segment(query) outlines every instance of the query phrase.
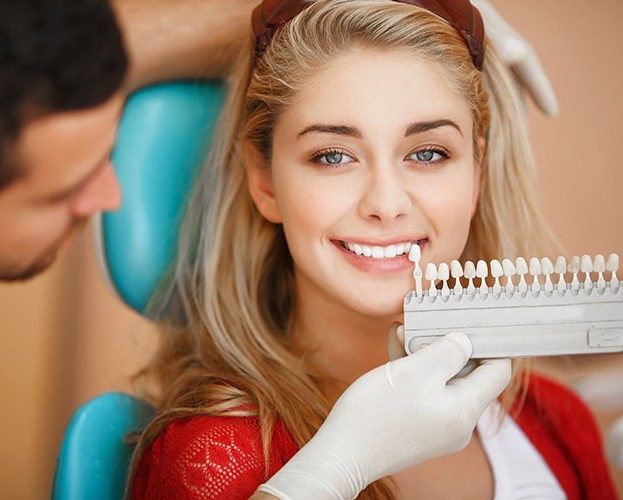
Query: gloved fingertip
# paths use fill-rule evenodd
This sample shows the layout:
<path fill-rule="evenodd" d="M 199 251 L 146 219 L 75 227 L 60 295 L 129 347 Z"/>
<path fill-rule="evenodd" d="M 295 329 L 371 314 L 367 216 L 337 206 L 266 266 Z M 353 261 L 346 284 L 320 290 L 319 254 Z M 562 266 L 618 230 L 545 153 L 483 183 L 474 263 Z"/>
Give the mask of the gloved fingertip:
<path fill-rule="evenodd" d="M 443 337 L 454 341 L 459 344 L 467 356 L 471 356 L 473 348 L 472 344 L 470 340 L 467 335 L 461 332 L 452 332 Z"/>
<path fill-rule="evenodd" d="M 404 331 L 404 325 L 400 324 L 396 329 L 396 335 L 401 344 L 404 344 L 404 338 L 405 340 Z"/>
<path fill-rule="evenodd" d="M 512 377 L 512 360 L 509 358 L 497 358 L 493 359 L 482 360 L 480 366 L 487 366 L 486 371 L 487 370 L 491 379 L 497 379 L 499 384 L 505 387 L 509 384 Z"/>
<path fill-rule="evenodd" d="M 387 344 L 388 354 L 388 359 L 392 361 L 406 356 L 406 352 L 404 346 L 404 326 L 398 322 L 393 322 L 389 328 Z"/>
<path fill-rule="evenodd" d="M 526 43 L 523 40 L 515 38 L 511 36 L 508 36 L 503 40 L 502 45 L 499 49 L 505 62 L 510 65 L 516 64 L 521 61 L 526 57 L 528 51 Z"/>
<path fill-rule="evenodd" d="M 556 99 L 554 98 L 553 100 L 549 100 L 543 103 L 543 104 L 542 108 L 546 115 L 553 118 L 558 116 L 560 113 L 559 105 Z"/>

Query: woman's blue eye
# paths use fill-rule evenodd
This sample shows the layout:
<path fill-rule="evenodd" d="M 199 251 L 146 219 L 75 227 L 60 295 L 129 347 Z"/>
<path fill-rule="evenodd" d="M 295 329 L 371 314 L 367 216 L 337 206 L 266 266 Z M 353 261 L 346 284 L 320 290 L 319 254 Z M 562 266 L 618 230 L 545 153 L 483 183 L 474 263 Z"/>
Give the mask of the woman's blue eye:
<path fill-rule="evenodd" d="M 328 151 L 330 152 L 319 153 L 314 159 L 325 165 L 338 165 L 349 162 L 353 161 L 353 158 L 346 154 L 342 152 L 338 151 Z"/>
<path fill-rule="evenodd" d="M 417 161 L 425 163 L 435 162 L 448 157 L 446 153 L 441 151 L 430 149 L 423 149 L 414 153 L 409 156 L 413 158 Z"/>

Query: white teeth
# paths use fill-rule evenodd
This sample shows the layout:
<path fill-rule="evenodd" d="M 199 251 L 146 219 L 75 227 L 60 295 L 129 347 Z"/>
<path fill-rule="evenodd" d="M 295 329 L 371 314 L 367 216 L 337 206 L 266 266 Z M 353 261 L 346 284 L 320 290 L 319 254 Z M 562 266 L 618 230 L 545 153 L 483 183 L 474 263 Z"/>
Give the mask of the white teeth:
<path fill-rule="evenodd" d="M 400 243 L 395 245 L 390 245 L 386 247 L 361 245 L 356 243 L 343 242 L 344 247 L 357 255 L 362 255 L 366 257 L 370 257 L 376 259 L 393 258 L 410 252 L 412 246 L 411 242 Z"/>
<path fill-rule="evenodd" d="M 378 259 L 383 258 L 384 256 L 384 249 L 381 247 L 376 246 L 372 247 L 372 257 Z"/>

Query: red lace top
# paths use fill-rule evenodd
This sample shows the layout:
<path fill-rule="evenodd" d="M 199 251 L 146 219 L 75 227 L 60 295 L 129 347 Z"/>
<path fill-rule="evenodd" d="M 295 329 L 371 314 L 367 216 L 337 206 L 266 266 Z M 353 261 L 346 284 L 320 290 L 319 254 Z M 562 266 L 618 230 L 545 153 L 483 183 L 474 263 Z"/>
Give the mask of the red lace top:
<path fill-rule="evenodd" d="M 295 454 L 298 449 L 286 429 L 279 423 L 275 426 L 267 475 L 261 446 L 259 422 L 256 418 L 212 417 L 197 417 L 173 421 L 144 453 L 137 470 L 131 492 L 131 499 L 225 499 L 229 500 L 246 499 L 264 482 Z M 530 379 L 527 398 L 520 414 L 515 417 L 516 422 L 539 451 L 560 483 L 569 500 L 617 500 L 616 494 L 604 456 L 601 437 L 593 418 L 586 406 L 577 396 L 561 385 L 545 378 L 533 375 Z"/>

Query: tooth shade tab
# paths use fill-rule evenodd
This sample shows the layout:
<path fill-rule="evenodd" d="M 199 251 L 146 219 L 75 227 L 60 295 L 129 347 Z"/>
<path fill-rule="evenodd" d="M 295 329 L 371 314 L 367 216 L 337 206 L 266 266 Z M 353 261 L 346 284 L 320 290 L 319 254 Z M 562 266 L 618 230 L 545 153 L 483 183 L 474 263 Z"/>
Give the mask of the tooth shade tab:
<path fill-rule="evenodd" d="M 504 271 L 504 275 L 508 277 L 511 277 L 516 274 L 516 268 L 512 261 L 509 259 L 503 259 L 502 264 L 503 269 Z"/>
<path fill-rule="evenodd" d="M 410 246 L 408 258 L 411 262 L 419 262 L 421 259 L 421 250 L 418 244 L 414 243 Z M 406 247 L 405 250 L 406 252 Z"/>
<path fill-rule="evenodd" d="M 573 274 L 573 277 L 570 285 L 572 289 L 576 290 L 580 288 L 580 284 L 578 278 L 578 274 L 581 268 L 581 262 L 579 256 L 573 256 L 568 264 L 567 271 Z"/>
<path fill-rule="evenodd" d="M 566 286 L 565 275 L 567 268 L 567 263 L 565 257 L 561 256 L 556 259 L 555 272 L 559 274 L 558 287 L 559 290 Z"/>
<path fill-rule="evenodd" d="M 602 273 L 606 271 L 606 264 L 604 256 L 600 254 L 599 254 L 595 256 L 593 267 L 593 270 L 598 273 Z"/>
<path fill-rule="evenodd" d="M 427 280 L 434 281 L 437 279 L 437 269 L 435 264 L 431 262 L 427 264 L 425 271 L 425 277 Z"/>
<path fill-rule="evenodd" d="M 577 274 L 580 270 L 581 269 L 580 258 L 577 256 L 573 256 L 570 261 L 567 267 L 567 271 L 573 274 Z"/>
<path fill-rule="evenodd" d="M 438 269 L 437 273 L 438 279 L 442 280 L 442 290 L 441 292 L 442 296 L 449 296 L 450 292 L 447 281 L 450 277 L 450 271 L 449 267 L 447 263 L 440 263 Z"/>
<path fill-rule="evenodd" d="M 541 259 L 541 269 L 542 273 L 545 277 L 545 281 L 544 288 L 545 291 L 549 292 L 553 291 L 554 287 L 553 283 L 550 275 L 554 273 L 554 266 L 552 262 L 549 258 L 545 257 Z"/>
<path fill-rule="evenodd" d="M 477 262 L 476 269 L 476 276 L 479 278 L 483 279 L 487 277 L 488 275 L 488 269 L 487 264 L 484 260 L 480 260 Z"/>
<path fill-rule="evenodd" d="M 503 259 L 502 266 L 506 280 L 505 288 L 514 286 L 512 278 L 516 273 L 516 269 L 514 263 L 509 259 Z"/>
<path fill-rule="evenodd" d="M 535 276 L 537 276 L 541 274 L 541 263 L 539 259 L 534 257 L 530 259 L 529 270 L 530 275 Z"/>
<path fill-rule="evenodd" d="M 451 275 L 454 279 L 459 278 L 463 276 L 463 269 L 459 261 L 457 260 L 452 260 L 450 266 L 451 271 Z"/>
<path fill-rule="evenodd" d="M 491 275 L 496 279 L 504 275 L 504 272 L 502 264 L 497 260 L 493 259 L 490 264 L 491 270 Z"/>
<path fill-rule="evenodd" d="M 618 270 L 619 266 L 619 257 L 618 255 L 613 253 L 609 257 L 606 265 L 606 269 L 611 272 L 615 274 Z"/>
<path fill-rule="evenodd" d="M 438 279 L 446 281 L 450 278 L 450 273 L 448 264 L 444 263 L 441 263 L 438 268 L 438 270 L 437 275 Z"/>
<path fill-rule="evenodd" d="M 585 273 L 584 288 L 588 289 L 592 287 L 591 275 L 590 274 L 593 270 L 593 263 L 591 257 L 587 255 L 583 255 L 581 259 L 581 263 L 580 267 L 582 272 Z"/>
<path fill-rule="evenodd" d="M 425 278 L 430 281 L 429 294 L 432 297 L 437 295 L 437 290 L 435 284 L 437 277 L 437 269 L 435 264 L 431 262 L 427 264 L 425 271 Z"/>
<path fill-rule="evenodd" d="M 530 259 L 529 268 L 529 272 L 533 277 L 533 282 L 531 286 L 531 291 L 536 291 L 540 290 L 540 285 L 538 276 L 541 274 L 541 266 L 540 259 L 534 257 Z"/>
<path fill-rule="evenodd" d="M 456 296 L 462 294 L 463 289 L 461 284 L 460 279 L 463 275 L 463 268 L 458 260 L 452 260 L 450 266 L 451 277 L 455 279 L 455 284 L 453 289 Z"/>
<path fill-rule="evenodd" d="M 549 275 L 554 273 L 556 271 L 552 262 L 548 257 L 545 257 L 541 259 L 541 270 L 542 274 L 547 275 L 549 278 Z"/>
<path fill-rule="evenodd" d="M 497 259 L 493 259 L 490 264 L 491 275 L 495 280 L 492 289 L 493 293 L 499 294 L 502 290 L 499 279 L 503 274 L 503 270 L 502 265 Z"/>
<path fill-rule="evenodd" d="M 581 263 L 580 268 L 581 268 L 581 272 L 585 273 L 589 273 L 593 271 L 593 263 L 589 255 L 583 255 L 581 259 Z"/>
<path fill-rule="evenodd" d="M 515 264 L 516 268 L 516 273 L 520 275 L 523 275 L 528 274 L 528 266 L 526 260 L 522 257 L 518 257 Z"/>
<path fill-rule="evenodd" d="M 567 270 L 567 263 L 565 257 L 561 256 L 556 259 L 555 270 L 555 272 L 561 275 L 563 275 Z"/>
<path fill-rule="evenodd" d="M 606 264 L 604 256 L 600 254 L 595 256 L 593 264 L 593 271 L 598 273 L 597 284 L 598 289 L 602 289 L 606 287 L 606 282 L 604 277 L 604 273 L 606 270 Z"/>
<path fill-rule="evenodd" d="M 473 262 L 471 261 L 466 261 L 466 262 L 464 266 L 464 275 L 467 279 L 471 280 L 475 278 L 476 276 L 476 268 Z"/>
<path fill-rule="evenodd" d="M 609 257 L 607 261 L 606 266 L 607 271 L 611 272 L 611 276 L 610 285 L 612 287 L 619 287 L 619 282 L 618 278 L 616 274 L 619 268 L 619 255 L 612 253 Z"/>

